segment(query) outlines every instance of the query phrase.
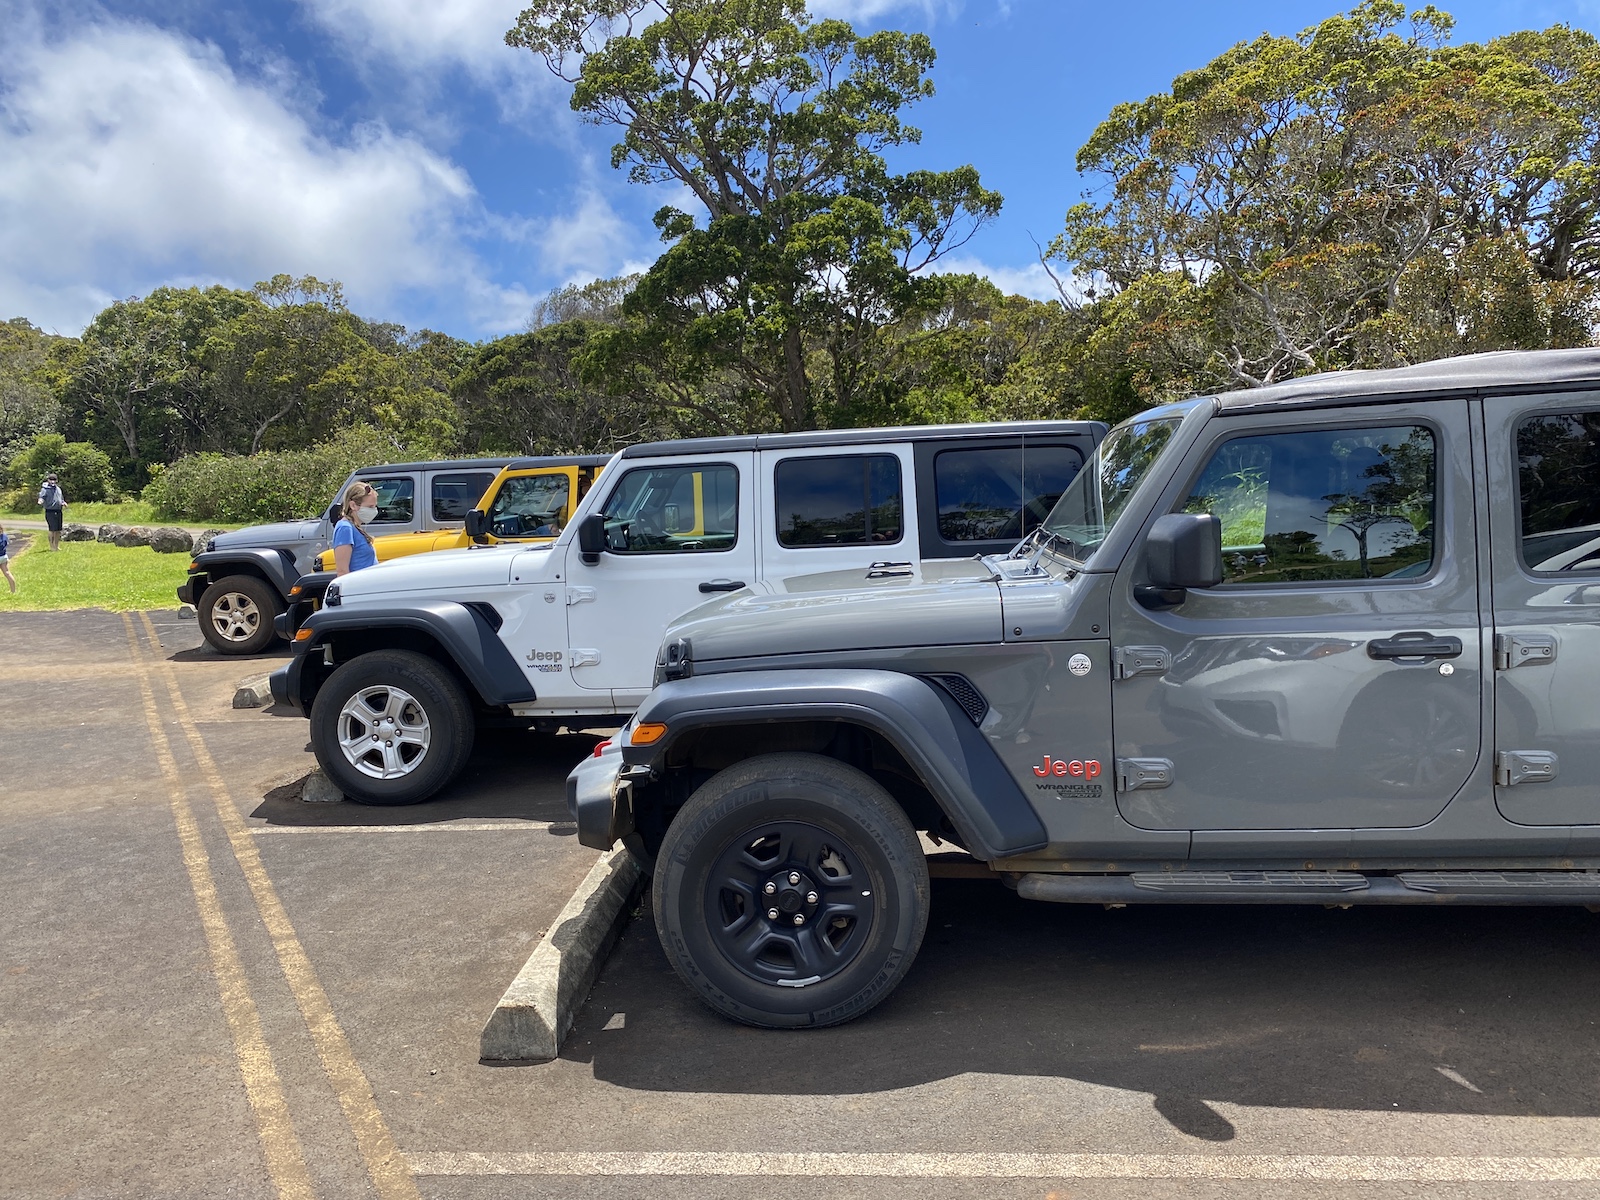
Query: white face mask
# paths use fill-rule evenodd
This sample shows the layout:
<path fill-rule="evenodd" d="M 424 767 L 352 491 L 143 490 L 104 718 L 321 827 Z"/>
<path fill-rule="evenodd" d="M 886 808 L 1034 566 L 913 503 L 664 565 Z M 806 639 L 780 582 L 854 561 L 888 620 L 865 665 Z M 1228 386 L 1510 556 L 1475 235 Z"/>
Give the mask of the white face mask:
<path fill-rule="evenodd" d="M 374 505 L 367 505 L 359 507 L 356 511 L 356 515 L 362 524 L 367 524 L 373 521 L 378 513 L 378 508 Z"/>

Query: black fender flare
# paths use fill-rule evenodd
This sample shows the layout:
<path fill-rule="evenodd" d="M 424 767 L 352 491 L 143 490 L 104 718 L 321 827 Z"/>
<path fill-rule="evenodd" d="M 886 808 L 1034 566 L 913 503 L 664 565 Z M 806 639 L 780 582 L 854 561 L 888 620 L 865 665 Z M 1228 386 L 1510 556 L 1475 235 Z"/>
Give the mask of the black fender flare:
<path fill-rule="evenodd" d="M 622 745 L 623 762 L 636 767 L 662 764 L 672 745 L 687 733 L 719 726 L 818 720 L 860 724 L 881 735 L 906 758 L 976 857 L 991 860 L 1042 848 L 1049 841 L 1043 821 L 979 729 L 944 690 L 914 675 L 875 669 L 797 669 L 724 673 L 662 683 L 650 694 L 636 716 L 636 723 L 657 722 L 667 725 L 667 734 L 653 746 Z"/>
<path fill-rule="evenodd" d="M 533 702 L 537 696 L 525 673 L 498 636 L 488 616 L 476 606 L 452 601 L 427 601 L 414 604 L 324 607 L 311 615 L 299 629 L 308 636 L 294 643 L 299 670 L 286 672 L 286 701 L 308 715 L 324 673 L 304 669 L 304 662 L 321 659 L 322 648 L 338 640 L 341 633 L 369 634 L 388 629 L 420 632 L 432 638 L 442 648 L 486 704 L 498 706 Z"/>
<path fill-rule="evenodd" d="M 276 590 L 281 601 L 286 602 L 290 589 L 299 575 L 291 553 L 272 547 L 242 547 L 205 552 L 195 557 L 191 569 L 191 580 L 196 575 L 203 575 L 212 582 L 231 574 L 247 573 L 263 576 Z M 193 589 L 197 601 L 204 588 Z"/>

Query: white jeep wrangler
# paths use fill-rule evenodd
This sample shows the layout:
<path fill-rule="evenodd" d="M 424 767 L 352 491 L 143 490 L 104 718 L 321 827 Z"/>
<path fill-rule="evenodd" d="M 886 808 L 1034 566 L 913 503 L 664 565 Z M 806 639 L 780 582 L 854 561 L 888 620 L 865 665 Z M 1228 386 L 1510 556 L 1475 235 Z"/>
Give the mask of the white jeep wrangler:
<path fill-rule="evenodd" d="M 1055 421 L 727 437 L 634 446 L 617 455 L 552 546 L 493 546 L 412 556 L 345 576 L 329 589 L 324 606 L 295 633 L 295 657 L 271 679 L 275 698 L 311 718 L 313 748 L 324 771 L 351 798 L 373 804 L 415 804 L 441 789 L 466 763 L 480 716 L 512 716 L 550 727 L 621 722 L 648 694 L 661 635 L 673 619 L 720 594 L 747 588 L 760 592 L 793 576 L 848 569 L 904 573 L 917 561 L 1004 552 L 1037 527 L 1105 433 L 1100 423 Z"/>

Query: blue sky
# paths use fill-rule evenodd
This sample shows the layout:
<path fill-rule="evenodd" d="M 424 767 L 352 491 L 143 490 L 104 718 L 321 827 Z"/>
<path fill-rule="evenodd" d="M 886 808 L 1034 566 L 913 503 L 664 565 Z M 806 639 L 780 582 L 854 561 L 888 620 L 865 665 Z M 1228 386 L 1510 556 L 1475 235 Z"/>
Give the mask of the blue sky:
<path fill-rule="evenodd" d="M 554 286 L 643 268 L 660 252 L 649 215 L 673 194 L 632 186 L 608 165 L 611 135 L 580 123 L 567 107 L 567 91 L 527 54 L 502 45 L 518 0 L 97 0 L 0 0 L 0 318 L 22 315 L 55 332 L 74 333 L 105 303 L 165 284 L 248 284 L 279 271 L 339 279 L 361 314 L 475 339 L 521 329 L 535 300 Z M 913 113 L 926 135 L 914 161 L 934 169 L 970 162 L 1007 198 L 1003 214 L 946 264 L 987 274 L 1007 290 L 1049 295 L 1033 244 L 1048 242 L 1085 185 L 1072 168 L 1076 149 L 1113 104 L 1166 89 L 1173 76 L 1262 31 L 1292 34 L 1339 10 L 1335 3 L 1030 0 L 814 0 L 814 9 L 871 28 L 923 29 L 938 49 L 936 96 Z M 1562 22 L 1600 31 L 1600 0 L 1449 0 L 1458 42 Z"/>

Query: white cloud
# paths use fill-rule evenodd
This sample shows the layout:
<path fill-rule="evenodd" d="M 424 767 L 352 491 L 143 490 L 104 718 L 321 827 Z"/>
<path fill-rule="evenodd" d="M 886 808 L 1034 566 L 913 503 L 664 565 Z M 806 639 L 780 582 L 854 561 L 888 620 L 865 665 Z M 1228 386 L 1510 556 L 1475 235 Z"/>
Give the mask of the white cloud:
<path fill-rule="evenodd" d="M 504 45 L 504 34 L 515 22 L 523 6 L 518 0 L 299 0 L 318 22 L 356 47 L 373 49 L 398 61 L 412 64 L 458 62 L 486 71 L 527 54 Z"/>
<path fill-rule="evenodd" d="M 946 274 L 972 274 L 986 277 L 1005 293 L 1025 296 L 1040 300 L 1059 300 L 1059 293 L 1045 268 L 1037 261 L 1021 267 L 992 266 L 972 256 L 952 256 L 938 260 L 936 271 Z M 1063 281 L 1068 287 L 1070 293 L 1075 293 L 1072 280 L 1063 274 Z"/>
<path fill-rule="evenodd" d="M 340 279 L 356 304 L 380 307 L 408 289 L 444 289 L 460 295 L 470 318 L 485 329 L 515 328 L 528 304 L 527 294 L 493 284 L 463 238 L 482 218 L 474 184 L 455 163 L 381 124 L 367 124 L 339 136 L 322 131 L 281 92 L 238 77 L 215 47 L 143 24 L 89 20 L 55 41 L 31 33 L 12 40 L 0 69 L 0 288 L 0 313 L 25 315 L 61 331 L 76 330 L 107 300 L 181 277 L 245 284 L 282 270 Z"/>

